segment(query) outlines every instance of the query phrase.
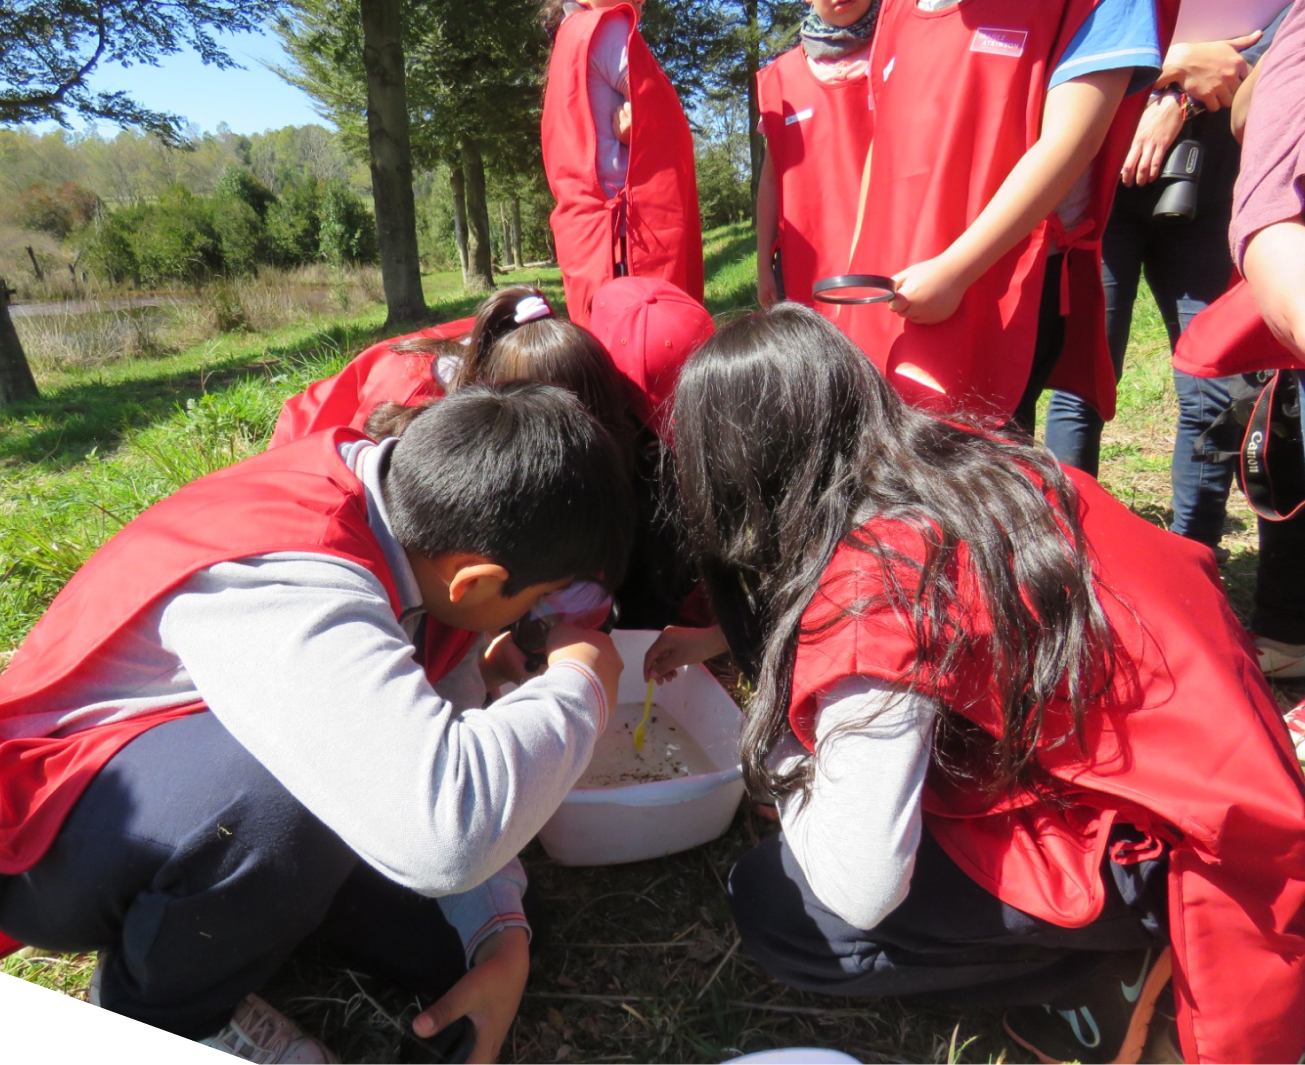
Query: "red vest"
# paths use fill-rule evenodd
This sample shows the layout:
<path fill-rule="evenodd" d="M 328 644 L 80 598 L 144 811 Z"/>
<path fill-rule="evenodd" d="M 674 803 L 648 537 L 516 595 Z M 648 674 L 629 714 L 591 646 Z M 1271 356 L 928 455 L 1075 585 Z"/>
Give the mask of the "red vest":
<path fill-rule="evenodd" d="M 945 850 L 979 885 L 1013 906 L 1063 927 L 1083 927 L 1099 915 L 1105 896 L 1099 872 L 1114 822 L 1134 824 L 1151 838 L 1152 852 L 1169 843 L 1170 926 L 1182 1048 L 1187 1061 L 1295 1061 L 1305 1046 L 1305 786 L 1274 700 L 1224 595 L 1209 551 L 1148 524 L 1130 513 L 1087 476 L 1068 470 L 1080 493 L 1079 510 L 1107 614 L 1117 631 L 1124 670 L 1112 694 L 1088 712 L 1085 756 L 1073 742 L 1040 746 L 1039 765 L 1067 805 L 1057 810 L 1027 793 L 990 795 L 931 770 L 923 801 L 926 824 Z M 882 602 L 857 619 L 839 618 L 844 606 L 884 593 L 885 577 L 874 557 L 845 545 L 839 548 L 803 621 L 803 630 L 820 633 L 798 643 L 790 721 L 797 736 L 810 748 L 817 695 L 851 674 L 908 682 L 999 737 L 1001 716 L 990 691 L 991 665 L 980 650 L 945 677 L 917 670 L 911 627 Z M 921 538 L 902 523 L 882 519 L 864 528 L 910 559 L 923 559 Z M 963 615 L 981 647 L 987 624 L 975 604 L 963 550 L 950 570 L 961 590 Z M 1068 731 L 1068 705 L 1055 703 L 1047 709 L 1047 741 Z M 896 574 L 910 592 L 914 571 L 903 565 Z M 1132 860 L 1149 854 L 1130 847 Z"/>
<path fill-rule="evenodd" d="M 779 225 L 778 239 L 786 299 L 810 305 L 814 280 L 847 272 L 860 195 L 861 177 L 874 126 L 867 79 L 859 78 L 836 84 L 822 83 L 811 71 L 801 45 L 785 53 L 757 74 L 757 92 L 763 130 L 776 175 Z"/>
<path fill-rule="evenodd" d="M 1178 340 L 1173 358 L 1175 368 L 1199 377 L 1218 377 L 1274 369 L 1302 369 L 1301 363 L 1273 334 L 1264 319 L 1250 287 L 1245 280 L 1238 280 L 1225 294 L 1194 317 Z"/>
<path fill-rule="evenodd" d="M 882 9 L 871 55 L 871 85 L 875 109 L 875 142 L 863 224 L 853 258 L 853 271 L 890 275 L 942 252 L 969 227 L 1039 135 L 1049 74 L 1097 0 L 1028 3 L 1024 0 L 973 0 L 936 12 L 919 11 L 913 0 L 888 0 Z M 1062 309 L 1068 311 L 1065 350 L 1051 385 L 1080 394 L 1107 418 L 1114 414 L 1114 377 L 1105 340 L 1099 245 L 1122 162 L 1147 94 L 1125 98 L 1092 169 L 1092 193 L 1086 218 L 1073 234 L 1064 234 L 1054 218 L 1039 225 L 969 287 L 953 317 L 934 325 L 909 324 L 882 305 L 837 308 L 831 315 L 911 403 L 941 412 L 968 410 L 1005 417 L 1012 413 L 1028 383 L 1047 256 L 1054 236 L 1069 247 L 1061 293 Z M 1159 0 L 1162 43 L 1169 39 L 1178 4 Z"/>
<path fill-rule="evenodd" d="M 144 512 L 101 547 L 64 587 L 0 677 L 0 722 L 26 716 L 35 701 L 60 684 L 95 669 L 97 652 L 126 627 L 197 572 L 223 561 L 280 551 L 304 551 L 344 558 L 366 568 L 384 585 L 397 618 L 400 611 L 396 588 L 378 541 L 368 527 L 364 487 L 338 456 L 338 445 L 363 438 L 359 432 L 337 428 L 259 455 L 198 480 Z M 161 721 L 206 709 L 197 702 L 71 733 L 0 740 L 0 875 L 29 869 L 47 849 L 72 806 L 99 769 L 131 739 Z M 465 654 L 476 636 L 428 621 L 424 660 L 432 682 L 447 673 Z"/>
<path fill-rule="evenodd" d="M 398 342 L 418 338 L 455 340 L 467 335 L 474 324 L 475 318 L 466 318 L 382 341 L 364 350 L 336 374 L 313 383 L 303 392 L 285 401 L 267 447 L 272 448 L 320 430 L 344 426 L 361 429 L 374 408 L 382 402 L 390 401 L 405 405 L 418 405 L 443 396 L 443 389 L 433 375 L 433 356 L 425 353 L 402 353 L 392 350 Z"/>
<path fill-rule="evenodd" d="M 574 13 L 562 22 L 552 50 L 541 126 L 544 167 L 557 204 L 550 219 L 566 295 L 568 315 L 577 325 L 588 326 L 594 292 L 613 275 L 619 257 L 619 216 L 624 210 L 627 230 L 627 260 L 630 276 L 664 278 L 701 303 L 704 296 L 703 255 L 692 135 L 676 92 L 633 25 L 628 36 L 628 65 L 632 122 L 627 180 L 624 189 L 610 200 L 604 196 L 596 171 L 596 139 L 587 86 L 588 55 L 591 42 L 603 18 L 629 18 L 629 11 L 612 8 Z"/>

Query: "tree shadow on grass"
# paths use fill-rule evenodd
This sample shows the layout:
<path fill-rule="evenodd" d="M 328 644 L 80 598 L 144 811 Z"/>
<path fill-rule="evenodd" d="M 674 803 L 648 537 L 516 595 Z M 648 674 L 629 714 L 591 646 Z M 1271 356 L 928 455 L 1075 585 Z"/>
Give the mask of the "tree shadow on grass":
<path fill-rule="evenodd" d="M 200 370 L 166 372 L 108 384 L 91 378 L 50 391 L 38 400 L 14 404 L 0 411 L 0 468 L 35 462 L 57 470 L 84 461 L 92 451 L 112 451 L 132 433 L 170 419 L 187 400 L 225 389 L 252 375 L 270 377 L 342 353 L 348 358 L 363 347 L 397 331 L 392 327 L 359 328 L 337 323 L 292 342 L 268 347 L 258 358 L 241 351 Z"/>

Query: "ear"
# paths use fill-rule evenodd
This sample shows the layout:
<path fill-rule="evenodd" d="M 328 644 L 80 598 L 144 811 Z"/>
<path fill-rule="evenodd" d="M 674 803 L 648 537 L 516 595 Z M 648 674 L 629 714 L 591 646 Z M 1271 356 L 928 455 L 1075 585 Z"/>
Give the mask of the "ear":
<path fill-rule="evenodd" d="M 450 602 L 457 603 L 484 581 L 492 582 L 497 591 L 509 579 L 509 573 L 505 568 L 480 556 L 467 556 L 465 561 L 454 568 L 448 580 L 448 593 Z"/>

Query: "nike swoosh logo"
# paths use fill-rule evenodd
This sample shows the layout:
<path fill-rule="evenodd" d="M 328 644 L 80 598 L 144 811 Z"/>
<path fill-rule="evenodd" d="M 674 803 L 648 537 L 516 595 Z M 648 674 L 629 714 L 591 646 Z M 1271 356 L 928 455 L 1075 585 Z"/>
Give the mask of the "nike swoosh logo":
<path fill-rule="evenodd" d="M 1064 1018 L 1070 1026 L 1074 1036 L 1081 1046 L 1087 1049 L 1094 1049 L 1099 1047 L 1101 1040 L 1100 1031 L 1089 1008 L 1085 1007 L 1080 1007 L 1073 1010 L 1057 1010 L 1058 1014 Z M 1083 1026 L 1080 1022 L 1080 1016 L 1090 1030 L 1090 1036 L 1084 1033 Z"/>
<path fill-rule="evenodd" d="M 1141 971 L 1135 983 L 1129 984 L 1121 982 L 1121 989 L 1128 1003 L 1136 1003 L 1140 995 L 1147 974 L 1149 970 L 1152 953 L 1152 949 L 1148 947 L 1143 963 Z"/>

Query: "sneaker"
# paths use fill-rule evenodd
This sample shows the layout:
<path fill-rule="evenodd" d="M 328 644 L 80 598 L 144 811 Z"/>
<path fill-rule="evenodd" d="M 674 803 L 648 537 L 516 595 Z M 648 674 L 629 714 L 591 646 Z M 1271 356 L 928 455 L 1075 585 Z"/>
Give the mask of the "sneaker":
<path fill-rule="evenodd" d="M 1078 1062 L 1135 1064 L 1140 1060 L 1157 999 L 1171 976 L 1171 950 L 1167 947 L 1107 955 L 1091 988 L 1067 1009 L 1056 1005 L 1022 1007 L 1009 1011 L 1002 1021 L 1007 1035 L 1043 1063 Z"/>
<path fill-rule="evenodd" d="M 250 994 L 238 1005 L 231 1020 L 215 1035 L 200 1041 L 204 1045 L 209 1046 L 242 1059 L 259 1063 L 296 1063 L 303 1065 L 310 1063 L 338 1063 L 338 1058 L 320 1042 L 304 1034 L 295 1023 L 257 996 Z"/>
<path fill-rule="evenodd" d="M 1298 759 L 1305 770 L 1305 700 L 1287 712 L 1284 719 Z"/>
<path fill-rule="evenodd" d="M 1305 645 L 1283 643 L 1269 638 L 1256 635 L 1253 640 L 1256 649 L 1259 668 L 1265 677 L 1274 680 L 1285 680 L 1305 678 Z"/>
<path fill-rule="evenodd" d="M 204 1045 L 247 1060 L 260 1063 L 296 1063 L 303 1065 L 318 1063 L 338 1063 L 338 1058 L 320 1042 L 304 1034 L 295 1023 L 260 998 L 251 994 L 238 1005 L 230 1022 L 215 1035 L 200 1041 Z M 88 998 L 92 1005 L 101 1006 L 102 964 L 97 964 L 91 976 Z"/>

